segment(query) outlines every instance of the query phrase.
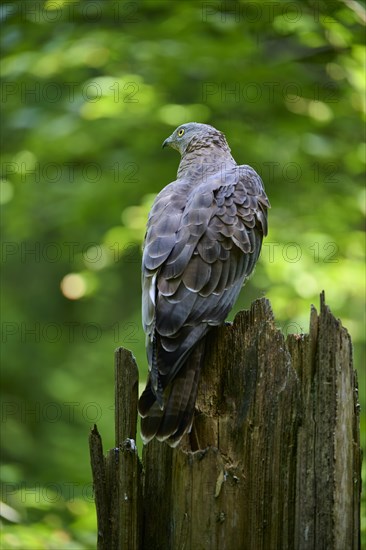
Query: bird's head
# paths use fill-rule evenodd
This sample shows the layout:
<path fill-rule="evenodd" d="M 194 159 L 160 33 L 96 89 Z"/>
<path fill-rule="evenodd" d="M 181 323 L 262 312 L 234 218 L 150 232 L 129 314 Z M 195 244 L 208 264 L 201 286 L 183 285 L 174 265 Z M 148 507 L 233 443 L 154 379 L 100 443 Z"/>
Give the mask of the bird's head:
<path fill-rule="evenodd" d="M 184 155 L 192 141 L 196 147 L 206 147 L 212 144 L 222 142 L 226 143 L 224 135 L 213 127 L 209 125 L 195 122 L 190 122 L 178 126 L 170 136 L 163 142 L 162 147 L 164 148 L 169 146 L 178 151 L 182 155 Z"/>

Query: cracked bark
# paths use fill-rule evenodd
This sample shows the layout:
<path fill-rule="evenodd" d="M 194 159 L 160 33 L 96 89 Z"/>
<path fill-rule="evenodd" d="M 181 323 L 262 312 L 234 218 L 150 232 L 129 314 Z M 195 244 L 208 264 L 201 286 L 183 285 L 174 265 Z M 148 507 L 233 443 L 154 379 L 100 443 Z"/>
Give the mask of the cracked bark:
<path fill-rule="evenodd" d="M 268 300 L 257 300 L 248 311 L 239 313 L 233 323 L 213 330 L 205 341 L 205 362 L 201 377 L 193 434 L 187 437 L 179 448 L 173 449 L 157 441 L 150 442 L 143 450 L 143 477 L 136 453 L 120 456 L 123 473 L 117 478 L 113 461 L 107 462 L 114 482 L 100 486 L 102 467 L 93 467 L 99 527 L 108 531 L 110 525 L 124 525 L 122 530 L 109 548 L 176 549 L 274 550 L 299 549 L 355 550 L 359 547 L 360 453 L 358 423 L 357 381 L 353 370 L 351 340 L 346 330 L 331 314 L 321 295 L 320 316 L 312 307 L 309 334 L 284 337 L 277 328 Z M 136 377 L 131 358 L 125 350 L 117 350 L 125 363 L 124 390 L 118 382 L 116 432 L 117 442 L 127 437 L 134 439 L 136 424 Z M 122 487 L 128 487 L 131 498 L 124 508 L 121 501 Z M 95 443 L 90 445 L 96 457 L 102 455 Z M 130 402 L 128 384 L 132 381 L 134 389 Z M 100 516 L 104 507 L 109 517 Z M 120 487 L 119 491 L 108 493 L 115 486 Z M 135 546 L 129 545 L 134 532 Z M 108 504 L 101 506 L 100 498 Z"/>

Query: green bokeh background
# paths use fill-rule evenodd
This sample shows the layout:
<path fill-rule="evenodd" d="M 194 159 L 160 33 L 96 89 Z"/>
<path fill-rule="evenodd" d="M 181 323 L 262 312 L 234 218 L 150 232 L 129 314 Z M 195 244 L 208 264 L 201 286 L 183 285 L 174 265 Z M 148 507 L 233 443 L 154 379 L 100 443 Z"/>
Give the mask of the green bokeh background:
<path fill-rule="evenodd" d="M 132 350 L 140 367 L 142 381 L 147 373 L 140 317 L 140 251 L 148 210 L 156 193 L 175 177 L 179 159 L 174 151 L 161 150 L 161 143 L 178 124 L 192 120 L 212 124 L 225 133 L 237 162 L 254 166 L 261 175 L 271 202 L 270 229 L 257 269 L 230 316 L 264 294 L 270 299 L 279 327 L 285 332 L 307 332 L 310 304 L 318 306 L 320 290 L 325 289 L 327 304 L 352 335 L 362 409 L 366 408 L 364 358 L 364 235 L 365 195 L 362 176 L 365 166 L 366 146 L 363 135 L 364 99 L 364 7 L 359 2 L 172 2 L 156 0 L 135 2 L 52 0 L 3 3 L 2 7 L 2 171 L 1 180 L 2 236 L 2 359 L 2 499 L 6 504 L 1 534 L 1 548 L 64 549 L 95 548 L 96 530 L 87 442 L 89 428 L 97 421 L 106 448 L 113 448 L 113 351 L 120 344 Z M 365 443 L 365 415 L 361 421 Z"/>

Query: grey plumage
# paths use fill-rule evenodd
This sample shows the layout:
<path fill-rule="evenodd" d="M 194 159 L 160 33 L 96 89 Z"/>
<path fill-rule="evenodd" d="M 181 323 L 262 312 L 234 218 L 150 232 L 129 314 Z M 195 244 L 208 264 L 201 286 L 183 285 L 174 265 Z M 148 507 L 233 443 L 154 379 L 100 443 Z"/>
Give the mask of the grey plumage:
<path fill-rule="evenodd" d="M 261 249 L 262 239 L 267 233 L 267 210 L 270 206 L 260 177 L 249 165 L 238 166 L 232 156 L 224 135 L 210 125 L 189 123 L 178 127 L 162 146 L 170 145 L 181 153 L 181 159 L 176 180 L 164 188 L 158 195 L 149 214 L 142 261 L 142 314 L 149 367 L 149 376 L 146 388 L 139 400 L 142 439 L 146 443 L 155 436 L 175 446 L 190 428 L 192 423 L 204 343 L 197 345 L 211 327 L 222 324 L 237 298 L 242 286 L 253 271 Z"/>

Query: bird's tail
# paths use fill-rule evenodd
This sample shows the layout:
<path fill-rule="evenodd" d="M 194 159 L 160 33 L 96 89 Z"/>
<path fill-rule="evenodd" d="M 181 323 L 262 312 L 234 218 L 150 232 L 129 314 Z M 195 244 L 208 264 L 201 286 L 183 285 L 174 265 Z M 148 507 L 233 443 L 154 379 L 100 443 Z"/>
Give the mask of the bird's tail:
<path fill-rule="evenodd" d="M 149 379 L 146 388 L 140 398 L 138 407 L 141 417 L 141 436 L 144 443 L 146 444 L 154 437 L 161 441 L 166 441 L 170 446 L 174 447 L 178 445 L 184 434 L 191 430 L 198 387 L 199 378 L 204 351 L 204 342 L 201 341 L 187 359 L 171 382 L 169 383 L 164 391 L 164 406 L 160 408 L 152 389 Z"/>

